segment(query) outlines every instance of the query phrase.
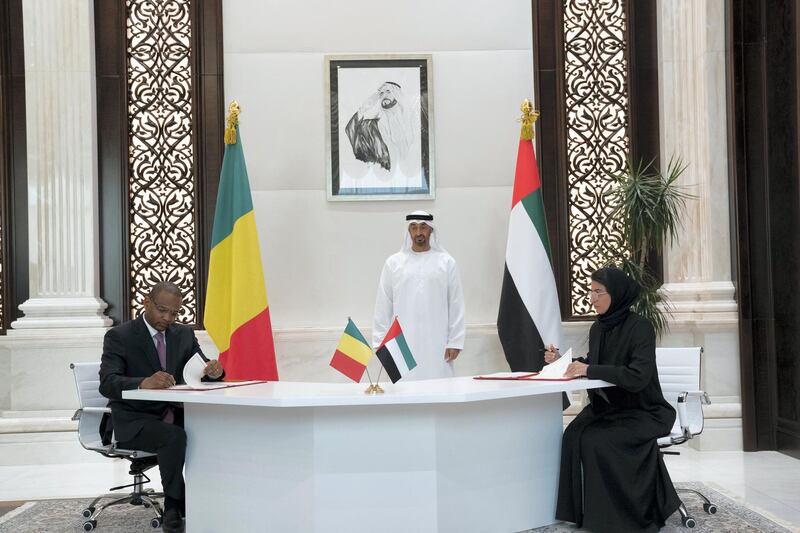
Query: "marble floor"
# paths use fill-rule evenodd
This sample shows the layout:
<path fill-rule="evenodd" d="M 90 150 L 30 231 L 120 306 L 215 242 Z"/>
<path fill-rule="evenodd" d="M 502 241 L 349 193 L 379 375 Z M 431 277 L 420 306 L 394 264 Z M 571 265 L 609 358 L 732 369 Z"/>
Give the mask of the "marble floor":
<path fill-rule="evenodd" d="M 800 460 L 778 452 L 699 452 L 683 445 L 680 456 L 665 456 L 665 461 L 673 481 L 697 481 L 706 483 L 735 500 L 739 501 L 794 531 L 800 532 Z"/>
<path fill-rule="evenodd" d="M 793 530 L 800 531 L 800 460 L 775 452 L 700 452 L 682 446 L 680 456 L 667 456 L 665 460 L 674 481 L 698 481 L 703 482 L 775 520 Z M 110 486 L 128 483 L 126 463 L 122 461 L 104 461 L 78 464 L 27 466 L 0 466 L 0 515 L 16 506 L 15 502 L 39 499 L 89 497 L 105 492 Z M 152 476 L 156 490 L 160 483 L 157 471 L 150 470 Z"/>

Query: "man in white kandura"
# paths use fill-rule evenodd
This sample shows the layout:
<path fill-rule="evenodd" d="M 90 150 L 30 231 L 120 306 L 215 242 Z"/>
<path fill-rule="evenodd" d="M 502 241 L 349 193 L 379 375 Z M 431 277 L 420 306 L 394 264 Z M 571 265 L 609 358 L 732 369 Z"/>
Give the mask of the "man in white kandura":
<path fill-rule="evenodd" d="M 459 273 L 454 259 L 439 246 L 432 215 L 422 211 L 415 211 L 406 217 L 408 225 L 403 248 L 386 260 L 381 274 L 376 300 L 373 327 L 373 347 L 379 346 L 396 315 L 403 330 L 404 335 L 418 365 L 405 379 L 426 379 L 450 377 L 454 375 L 453 362 L 463 348 L 465 335 L 463 294 Z"/>

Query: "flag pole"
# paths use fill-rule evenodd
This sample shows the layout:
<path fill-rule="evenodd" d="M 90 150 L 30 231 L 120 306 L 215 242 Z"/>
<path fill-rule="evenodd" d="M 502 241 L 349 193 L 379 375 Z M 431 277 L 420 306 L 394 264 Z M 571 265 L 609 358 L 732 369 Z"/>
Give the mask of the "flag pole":
<path fill-rule="evenodd" d="M 374 386 L 373 385 L 373 389 L 372 394 L 380 394 L 385 392 L 383 388 L 379 386 L 379 380 L 383 369 L 383 365 L 382 363 L 379 369 L 379 373 Z M 395 321 L 397 317 L 395 315 Z"/>
<path fill-rule="evenodd" d="M 379 394 L 384 393 L 384 389 L 380 386 L 378 382 L 380 378 L 381 373 L 383 369 L 383 368 L 382 364 L 379 371 L 378 377 L 376 380 L 376 382 L 373 387 L 373 394 Z"/>
<path fill-rule="evenodd" d="M 369 381 L 370 384 L 364 392 L 366 394 L 374 394 L 374 388 L 375 386 L 372 381 L 368 368 L 365 368 Z"/>
<path fill-rule="evenodd" d="M 383 369 L 383 365 L 381 363 L 378 376 L 374 384 L 370 384 L 372 385 L 364 392 L 367 394 L 381 394 L 385 392 L 383 388 L 379 384 L 378 382 L 380 378 L 381 373 Z"/>
<path fill-rule="evenodd" d="M 364 390 L 364 394 L 371 394 L 382 393 L 384 390 L 375 390 L 381 388 L 377 386 L 377 382 L 373 384 L 368 368 L 365 367 L 365 370 L 368 376 L 369 386 Z M 348 317 L 348 321 L 352 321 L 352 317 Z"/>
<path fill-rule="evenodd" d="M 366 369 L 370 383 L 369 387 L 363 392 L 366 394 L 381 394 L 385 392 L 383 388 L 378 384 L 377 380 L 373 384 L 368 370 Z M 381 364 L 378 379 L 383 368 Z"/>
<path fill-rule="evenodd" d="M 229 114 L 226 120 L 226 126 L 224 132 L 224 143 L 228 145 L 235 144 L 237 140 L 236 129 L 238 122 L 239 115 L 241 111 L 238 101 L 232 100 L 228 109 Z"/>

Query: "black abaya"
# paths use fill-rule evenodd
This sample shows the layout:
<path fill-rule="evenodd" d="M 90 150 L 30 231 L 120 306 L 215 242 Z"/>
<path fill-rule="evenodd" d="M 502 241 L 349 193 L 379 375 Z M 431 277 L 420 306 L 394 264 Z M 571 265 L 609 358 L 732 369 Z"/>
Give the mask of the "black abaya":
<path fill-rule="evenodd" d="M 567 428 L 563 438 L 559 489 L 556 518 L 575 523 L 596 533 L 613 532 L 657 531 L 680 504 L 655 440 L 670 433 L 675 420 L 675 411 L 663 398 L 655 365 L 655 333 L 649 322 L 635 313 L 627 312 L 612 324 L 596 322 L 590 332 L 587 376 L 592 379 L 602 379 L 616 386 L 589 392 L 590 402 Z"/>

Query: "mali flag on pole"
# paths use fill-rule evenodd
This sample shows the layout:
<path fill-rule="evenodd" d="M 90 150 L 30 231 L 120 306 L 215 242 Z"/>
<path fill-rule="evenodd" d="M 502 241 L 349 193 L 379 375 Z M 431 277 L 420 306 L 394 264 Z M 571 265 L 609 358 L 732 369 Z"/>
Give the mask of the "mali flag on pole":
<path fill-rule="evenodd" d="M 225 370 L 226 378 L 248 380 L 258 379 L 277 380 L 278 376 L 270 317 L 250 188 L 238 125 L 239 106 L 234 101 L 231 105 L 225 135 L 225 149 L 220 178 L 212 235 L 210 261 L 204 319 L 206 329 L 219 350 L 221 363 Z"/>
<path fill-rule="evenodd" d="M 373 355 L 371 348 L 362 334 L 350 318 L 342 335 L 339 343 L 330 363 L 330 366 L 356 382 L 360 381 Z"/>
<path fill-rule="evenodd" d="M 551 254 L 544 210 L 541 186 L 532 140 L 533 132 L 533 123 L 538 115 L 533 112 L 530 102 L 526 99 L 522 106 L 523 116 L 521 120 L 523 124 L 519 144 L 507 244 L 505 269 L 497 324 L 498 332 L 507 360 L 512 371 L 540 371 L 544 364 L 542 348 L 546 343 L 561 346 L 562 332 L 559 303 L 554 276 L 550 260 Z"/>

